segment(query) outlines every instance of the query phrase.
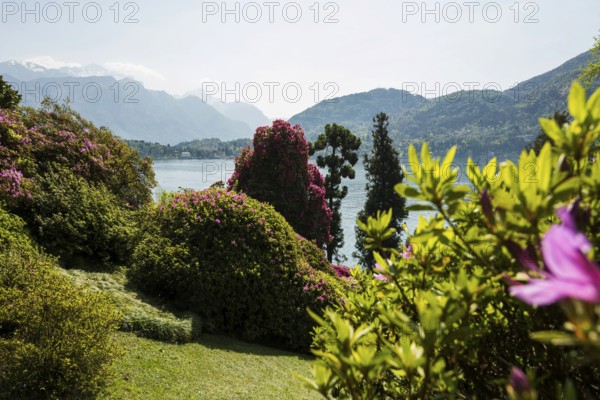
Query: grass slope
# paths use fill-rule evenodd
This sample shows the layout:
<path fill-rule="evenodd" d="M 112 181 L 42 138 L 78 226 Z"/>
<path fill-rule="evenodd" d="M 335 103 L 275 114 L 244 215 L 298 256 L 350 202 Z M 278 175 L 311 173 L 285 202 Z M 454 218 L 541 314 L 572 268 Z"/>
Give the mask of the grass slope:
<path fill-rule="evenodd" d="M 300 382 L 291 374 L 295 373 L 307 376 L 310 370 L 310 358 L 213 335 L 203 335 L 198 343 L 178 344 L 168 344 L 141 338 L 129 333 L 120 333 L 117 340 L 127 353 L 115 365 L 117 376 L 100 399 L 215 399 L 318 399 L 319 395 L 302 387 Z"/>
<path fill-rule="evenodd" d="M 114 365 L 115 377 L 99 399 L 147 400 L 158 399 L 246 399 L 317 399 L 321 397 L 305 388 L 293 374 L 310 376 L 311 357 L 244 342 L 230 338 L 213 335 L 200 334 L 199 323 L 194 315 L 179 313 L 163 302 L 141 295 L 128 287 L 125 273 L 121 270 L 110 273 L 71 269 L 62 271 L 80 285 L 103 292 L 111 298 L 123 315 L 121 329 L 116 338 L 125 355 Z M 162 341 L 145 338 L 158 336 Z"/>

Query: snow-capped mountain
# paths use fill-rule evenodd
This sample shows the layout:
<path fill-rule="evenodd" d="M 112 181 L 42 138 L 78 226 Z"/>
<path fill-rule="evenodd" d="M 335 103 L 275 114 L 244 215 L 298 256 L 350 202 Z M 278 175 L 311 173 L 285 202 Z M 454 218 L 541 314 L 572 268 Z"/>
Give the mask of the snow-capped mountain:
<path fill-rule="evenodd" d="M 84 66 L 76 65 L 63 66 L 58 68 L 51 68 L 32 62 L 24 61 L 10 60 L 5 62 L 0 63 L 0 75 L 6 75 L 22 81 L 27 81 L 36 79 L 49 78 L 80 77 L 103 76 L 111 76 L 117 79 L 132 78 L 132 76 L 125 75 L 116 71 L 112 71 L 100 65 L 95 64 L 85 65 Z"/>

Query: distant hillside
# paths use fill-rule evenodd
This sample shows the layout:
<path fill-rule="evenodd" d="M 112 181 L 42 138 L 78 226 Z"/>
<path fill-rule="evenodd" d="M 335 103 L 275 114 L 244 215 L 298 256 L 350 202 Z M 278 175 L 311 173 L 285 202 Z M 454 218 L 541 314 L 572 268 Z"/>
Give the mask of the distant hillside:
<path fill-rule="evenodd" d="M 311 137 L 322 130 L 325 124 L 333 122 L 340 123 L 362 136 L 370 131 L 372 117 L 381 110 L 390 114 L 390 131 L 398 147 L 404 147 L 411 143 L 428 140 L 434 152 L 441 153 L 456 143 L 465 153 L 482 154 L 490 151 L 500 154 L 513 155 L 527 144 L 539 131 L 538 118 L 552 115 L 555 111 L 566 109 L 566 98 L 571 82 L 578 77 L 580 69 L 587 63 L 591 53 L 586 52 L 568 61 L 557 68 L 523 82 L 512 88 L 502 92 L 488 91 L 459 92 L 434 99 L 425 99 L 420 96 L 403 95 L 399 90 L 377 90 L 339 98 L 336 102 L 321 103 L 291 118 L 292 122 L 301 124 Z M 590 90 L 599 86 L 597 81 Z"/>
<path fill-rule="evenodd" d="M 230 119 L 195 96 L 178 99 L 165 92 L 146 89 L 141 82 L 128 78 L 118 80 L 111 76 L 106 75 L 111 73 L 100 66 L 93 65 L 82 67 L 65 67 L 58 69 L 51 69 L 35 64 L 11 60 L 0 64 L 0 74 L 9 82 L 16 85 L 23 96 L 23 105 L 39 108 L 44 96 L 49 96 L 61 103 L 69 97 L 72 108 L 97 124 L 107 126 L 116 134 L 124 139 L 173 144 L 200 139 L 218 137 L 223 140 L 231 140 L 252 137 L 255 128 L 242 121 Z M 98 76 L 86 76 L 97 72 Z"/>
<path fill-rule="evenodd" d="M 233 103 L 215 102 L 209 104 L 225 116 L 231 120 L 243 122 L 249 126 L 254 130 L 258 127 L 271 125 L 272 121 L 258 108 L 252 104 L 244 103 Z"/>
<path fill-rule="evenodd" d="M 383 111 L 391 115 L 397 115 L 422 106 L 426 99 L 403 90 L 391 89 L 376 89 L 368 92 L 349 95 L 322 102 L 292 117 L 289 121 L 293 124 L 300 124 L 310 139 L 314 139 L 323 129 L 327 123 L 336 123 L 344 125 L 355 133 L 368 132 L 372 124 L 372 118 L 378 113 Z"/>

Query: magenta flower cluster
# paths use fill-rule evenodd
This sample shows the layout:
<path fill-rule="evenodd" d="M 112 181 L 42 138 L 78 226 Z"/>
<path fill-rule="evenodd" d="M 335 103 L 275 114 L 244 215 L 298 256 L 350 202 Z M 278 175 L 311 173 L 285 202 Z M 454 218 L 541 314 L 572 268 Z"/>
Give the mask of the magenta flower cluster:
<path fill-rule="evenodd" d="M 337 276 L 340 278 L 346 279 L 350 277 L 350 270 L 348 267 L 341 265 L 333 265 L 331 266 Z"/>
<path fill-rule="evenodd" d="M 331 303 L 337 300 L 338 296 L 333 286 L 326 280 L 324 273 L 318 271 L 306 264 L 306 265 L 298 265 L 298 271 L 296 274 L 296 278 L 300 280 L 301 282 L 303 292 L 309 296 L 309 299 L 317 300 L 317 303 Z"/>
<path fill-rule="evenodd" d="M 19 171 L 12 165 L 9 169 L 5 170 L 0 170 L 0 188 L 3 188 L 8 195 L 14 198 L 18 198 L 23 196 L 27 197 L 31 197 L 31 193 L 27 190 L 22 187 L 23 178 L 23 174 Z"/>

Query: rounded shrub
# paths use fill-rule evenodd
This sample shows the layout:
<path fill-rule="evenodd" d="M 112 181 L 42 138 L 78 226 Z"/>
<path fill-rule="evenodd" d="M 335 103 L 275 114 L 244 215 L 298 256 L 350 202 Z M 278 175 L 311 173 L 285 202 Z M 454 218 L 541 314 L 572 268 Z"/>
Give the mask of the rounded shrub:
<path fill-rule="evenodd" d="M 110 365 L 119 353 L 112 339 L 120 317 L 110 302 L 103 296 L 76 286 L 56 268 L 54 260 L 38 253 L 22 230 L 24 222 L 0 209 L 0 310 L 0 399 L 33 399 L 46 398 L 77 399 L 89 397 L 98 391 L 110 376 Z"/>
<path fill-rule="evenodd" d="M 310 343 L 310 331 L 313 325 L 305 308 L 319 309 L 329 304 L 337 297 L 336 286 L 340 284 L 325 260 L 323 253 L 311 243 L 299 238 L 285 219 L 271 207 L 243 194 L 213 188 L 201 192 L 189 191 L 164 196 L 158 204 L 149 208 L 147 221 L 142 240 L 135 250 L 130 278 L 144 291 L 173 300 L 201 316 L 204 329 L 230 333 L 252 340 L 267 340 L 292 347 L 307 349 Z"/>

